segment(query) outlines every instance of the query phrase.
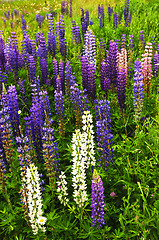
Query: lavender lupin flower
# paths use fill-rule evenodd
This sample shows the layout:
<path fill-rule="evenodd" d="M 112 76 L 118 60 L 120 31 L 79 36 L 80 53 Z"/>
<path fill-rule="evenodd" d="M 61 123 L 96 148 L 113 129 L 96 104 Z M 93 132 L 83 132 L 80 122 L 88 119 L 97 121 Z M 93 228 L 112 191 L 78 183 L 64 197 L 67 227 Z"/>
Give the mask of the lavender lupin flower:
<path fill-rule="evenodd" d="M 134 73 L 135 71 L 134 78 L 134 93 L 133 97 L 134 101 L 135 119 L 135 121 L 138 121 L 140 119 L 141 115 L 142 108 L 143 104 L 144 96 L 144 88 L 142 71 L 141 67 L 141 63 L 138 59 L 136 62 L 135 60 L 134 67 Z"/>
<path fill-rule="evenodd" d="M 97 229 L 102 226 L 105 225 L 104 214 L 104 205 L 105 207 L 104 198 L 104 192 L 103 183 L 96 170 L 94 170 L 92 180 L 91 190 L 92 189 L 91 197 L 92 205 L 91 203 L 92 213 L 91 217 L 92 219 L 92 226 L 95 227 L 95 225 Z"/>

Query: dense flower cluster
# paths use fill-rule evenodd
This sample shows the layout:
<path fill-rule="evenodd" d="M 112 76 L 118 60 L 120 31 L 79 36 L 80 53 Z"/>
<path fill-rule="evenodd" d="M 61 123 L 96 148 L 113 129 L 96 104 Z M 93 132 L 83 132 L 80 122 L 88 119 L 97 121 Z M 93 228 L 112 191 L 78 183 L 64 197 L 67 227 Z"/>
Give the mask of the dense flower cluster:
<path fill-rule="evenodd" d="M 84 135 L 80 132 L 79 128 L 77 131 L 76 129 L 74 134 L 73 132 L 72 145 L 72 154 L 73 160 L 72 172 L 73 176 L 72 180 L 73 184 L 72 185 L 74 189 L 73 194 L 73 196 L 74 200 L 79 208 L 83 207 L 85 202 L 88 200 L 87 191 L 86 192 L 87 187 L 86 182 L 85 161 L 85 157 L 84 159 L 85 153 L 85 142 Z"/>
<path fill-rule="evenodd" d="M 113 136 L 111 133 L 111 127 L 110 108 L 109 104 L 110 105 L 109 101 L 97 100 L 95 100 L 96 119 L 97 133 L 97 144 L 99 155 L 98 159 L 99 163 L 99 167 L 101 167 L 105 169 L 106 170 L 110 164 L 112 161 L 113 163 L 113 149 L 111 146 L 113 142 L 112 140 Z"/>
<path fill-rule="evenodd" d="M 82 118 L 83 127 L 82 128 L 83 132 L 83 136 L 85 140 L 85 142 L 84 155 L 86 168 L 89 168 L 91 166 L 95 166 L 96 160 L 94 154 L 95 156 L 94 147 L 94 138 L 93 134 L 94 134 L 93 128 L 93 124 L 92 114 L 91 116 L 90 111 L 84 111 L 84 115 L 83 113 Z"/>
<path fill-rule="evenodd" d="M 40 230 L 44 232 L 46 231 L 46 228 L 42 225 L 44 225 L 47 219 L 42 216 L 43 215 L 42 204 L 42 196 L 40 188 L 40 179 L 39 174 L 37 168 L 34 164 L 29 164 L 31 165 L 27 167 L 25 176 L 22 176 L 22 190 L 27 191 L 26 197 L 23 200 L 24 203 L 28 205 L 28 214 L 30 225 L 32 229 L 34 235 L 38 234 L 38 230 Z"/>
<path fill-rule="evenodd" d="M 103 183 L 96 170 L 94 170 L 92 180 L 91 190 L 92 189 L 91 197 L 92 205 L 91 203 L 92 213 L 92 217 L 91 215 L 92 221 L 92 226 L 96 226 L 97 228 L 101 227 L 105 224 L 104 215 L 104 205 L 105 207 L 104 198 L 104 192 Z"/>
<path fill-rule="evenodd" d="M 57 181 L 57 191 L 59 194 L 58 193 L 58 198 L 62 205 L 63 204 L 65 206 L 68 204 L 69 200 L 67 196 L 68 196 L 67 189 L 68 189 L 67 186 L 66 178 L 65 173 L 61 171 L 61 173 L 59 177 L 59 181 Z"/>

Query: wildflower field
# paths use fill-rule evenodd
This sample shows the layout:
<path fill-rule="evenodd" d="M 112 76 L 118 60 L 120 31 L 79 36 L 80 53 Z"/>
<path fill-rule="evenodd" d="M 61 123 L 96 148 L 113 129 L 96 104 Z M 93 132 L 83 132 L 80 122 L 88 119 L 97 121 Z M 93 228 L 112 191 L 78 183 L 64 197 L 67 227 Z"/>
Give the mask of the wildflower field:
<path fill-rule="evenodd" d="M 159 240 L 159 111 L 159 84 L 159 4 L 158 0 L 128 0 L 124 1 L 72 0 L 66 1 L 48 0 L 0 1 L 0 240 L 25 240 L 36 239 L 43 240 L 110 239 Z"/>

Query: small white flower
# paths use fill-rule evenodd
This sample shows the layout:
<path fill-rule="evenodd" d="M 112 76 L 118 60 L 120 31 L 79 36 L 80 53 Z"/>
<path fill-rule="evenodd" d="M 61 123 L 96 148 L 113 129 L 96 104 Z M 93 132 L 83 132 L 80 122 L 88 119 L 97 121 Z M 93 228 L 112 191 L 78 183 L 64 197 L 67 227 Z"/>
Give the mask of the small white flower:
<path fill-rule="evenodd" d="M 37 221 L 38 224 L 43 225 L 46 223 L 47 219 L 46 217 L 42 217 L 42 216 L 38 218 Z"/>

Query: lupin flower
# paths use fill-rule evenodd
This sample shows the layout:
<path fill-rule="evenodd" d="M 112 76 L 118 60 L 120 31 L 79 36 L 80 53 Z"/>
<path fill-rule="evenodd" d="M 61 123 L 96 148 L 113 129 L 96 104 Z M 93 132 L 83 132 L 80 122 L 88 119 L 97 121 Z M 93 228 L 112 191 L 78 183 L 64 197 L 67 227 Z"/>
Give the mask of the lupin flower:
<path fill-rule="evenodd" d="M 108 96 L 108 91 L 110 87 L 109 72 L 109 65 L 107 60 L 109 59 L 104 60 L 101 64 L 101 89 L 106 92 L 106 99 Z"/>
<path fill-rule="evenodd" d="M 2 92 L 2 86 L 3 82 L 4 84 L 8 84 L 8 81 L 6 73 L 1 71 L 0 69 L 0 89 Z"/>
<path fill-rule="evenodd" d="M 112 85 L 117 86 L 118 70 L 117 55 L 118 51 L 117 44 L 113 41 L 115 40 L 111 40 L 110 42 L 108 55 L 109 71 L 109 77 L 111 84 L 114 84 Z"/>
<path fill-rule="evenodd" d="M 90 30 L 88 31 L 87 31 L 84 37 L 84 55 L 87 57 L 88 63 L 94 63 L 95 65 L 96 57 L 96 42 L 95 37 L 92 31 Z"/>
<path fill-rule="evenodd" d="M 43 110 L 41 105 L 39 102 L 35 102 L 30 109 L 30 121 L 32 137 L 33 144 L 35 148 L 37 156 L 37 158 L 40 162 L 42 159 L 42 135 L 43 117 Z"/>
<path fill-rule="evenodd" d="M 88 108 L 88 101 L 87 97 L 85 93 L 85 91 L 83 91 L 79 90 L 78 86 L 75 82 L 70 88 L 70 99 L 73 105 L 74 110 L 75 114 L 76 122 L 76 128 L 82 127 L 81 126 L 81 121 L 82 115 L 84 110 L 88 110 L 89 106 Z"/>
<path fill-rule="evenodd" d="M 27 103 L 27 100 L 26 93 L 24 85 L 25 79 L 24 81 L 21 79 L 19 79 L 18 83 L 19 87 L 19 91 L 21 94 L 21 98 L 22 104 L 24 107 Z"/>
<path fill-rule="evenodd" d="M 88 61 L 86 56 L 82 56 L 81 59 L 81 64 L 82 78 L 82 83 L 83 89 L 86 89 L 87 91 L 88 87 Z"/>
<path fill-rule="evenodd" d="M 34 164 L 30 164 L 30 166 L 27 166 L 26 173 L 25 177 L 22 177 L 22 188 L 25 188 L 25 191 L 27 191 L 27 194 L 25 200 L 24 200 L 28 206 L 28 214 L 30 225 L 32 229 L 34 235 L 37 235 L 39 230 L 43 231 L 44 233 L 46 230 L 46 228 L 42 225 L 44 225 L 47 219 L 42 216 L 43 215 L 42 204 L 42 195 L 40 189 L 40 179 L 39 174 L 37 168 Z"/>
<path fill-rule="evenodd" d="M 62 137 L 64 134 L 64 106 L 63 97 L 61 85 L 61 81 L 59 77 L 59 75 L 56 80 L 56 90 L 54 91 L 55 101 L 55 106 L 56 114 L 58 115 L 59 121 L 59 132 Z"/>
<path fill-rule="evenodd" d="M 8 93 L 8 99 L 9 113 L 10 117 L 11 125 L 13 129 L 13 134 L 15 138 L 17 136 L 20 135 L 19 128 L 20 121 L 18 112 L 19 110 L 18 97 L 16 89 L 14 85 L 13 86 L 9 86 L 7 93 Z"/>
<path fill-rule="evenodd" d="M 54 57 L 52 62 L 53 64 L 53 85 L 55 91 L 56 88 L 56 81 L 58 74 L 58 72 L 57 61 Z"/>
<path fill-rule="evenodd" d="M 96 97 L 96 90 L 95 75 L 95 67 L 94 63 L 90 63 L 89 65 L 88 63 L 88 71 L 87 75 L 88 73 L 87 82 L 87 89 L 88 95 L 89 95 L 91 99 L 95 99 Z"/>
<path fill-rule="evenodd" d="M 140 52 L 144 49 L 145 43 L 144 30 L 140 30 L 142 31 L 139 31 L 139 50 Z"/>
<path fill-rule="evenodd" d="M 74 77 L 75 78 L 72 74 L 71 72 L 71 68 L 70 61 L 67 61 L 65 68 L 65 91 L 67 98 L 68 102 L 70 98 L 70 87 L 74 85 L 73 84 L 75 83 Z"/>
<path fill-rule="evenodd" d="M 144 86 L 145 90 L 147 94 L 148 97 L 150 94 L 150 89 L 152 74 L 152 43 L 147 43 L 147 45 L 145 47 L 145 52 L 142 56 L 142 61 L 141 59 L 142 63 L 141 62 L 142 66 L 142 70 Z"/>
<path fill-rule="evenodd" d="M 55 38 L 54 31 L 50 31 L 48 34 L 48 52 L 49 52 L 51 56 L 55 57 L 56 53 L 56 39 Z"/>
<path fill-rule="evenodd" d="M 92 226 L 95 227 L 95 225 L 97 229 L 102 226 L 105 225 L 104 214 L 104 205 L 105 207 L 104 198 L 104 192 L 103 183 L 96 170 L 94 170 L 92 180 L 91 190 L 92 189 L 91 195 L 91 199 L 92 205 L 91 203 L 92 213 L 91 217 L 92 219 Z"/>
<path fill-rule="evenodd" d="M 13 149 L 12 132 L 11 127 L 9 114 L 8 99 L 7 93 L 5 87 L 3 82 L 3 85 L 1 99 L 1 103 L 2 109 L 0 113 L 0 125 L 1 139 L 1 143 L 2 141 L 5 157 L 6 160 L 9 165 L 9 169 L 11 172 L 12 167 L 14 148 Z"/>
<path fill-rule="evenodd" d="M 36 15 L 36 20 L 38 24 L 39 28 L 41 28 L 41 24 L 44 20 L 44 16 L 42 16 L 39 14 Z"/>
<path fill-rule="evenodd" d="M 42 83 L 48 85 L 52 84 L 51 83 L 51 79 L 50 81 L 49 76 L 47 62 L 46 58 L 41 58 L 40 60 L 40 64 L 42 75 Z"/>
<path fill-rule="evenodd" d="M 0 191 L 4 191 L 5 187 L 7 183 L 6 182 L 6 163 L 4 155 L 4 151 L 2 145 L 2 141 L 0 144 Z M 0 127 L 0 132 L 1 130 L 1 125 Z"/>
<path fill-rule="evenodd" d="M 104 27 L 104 8 L 102 4 L 100 7 L 100 27 Z"/>
<path fill-rule="evenodd" d="M 58 151 L 57 144 L 54 140 L 54 131 L 52 127 L 53 120 L 47 115 L 46 110 L 45 113 L 45 121 L 42 132 L 43 132 L 42 142 L 43 144 L 43 158 L 45 163 L 45 168 L 47 171 L 47 176 L 49 179 L 49 183 L 51 188 L 52 188 L 54 191 L 56 182 L 57 174 L 59 171 L 59 156 Z"/>
<path fill-rule="evenodd" d="M 70 0 L 70 17 L 72 17 L 72 0 Z"/>
<path fill-rule="evenodd" d="M 96 120 L 97 134 L 97 144 L 99 155 L 98 162 L 99 160 L 99 167 L 102 167 L 106 171 L 111 162 L 113 162 L 113 156 L 114 158 L 112 145 L 113 141 L 112 140 L 113 136 L 111 133 L 111 127 L 110 108 L 109 104 L 110 105 L 109 101 L 97 100 L 95 100 Z"/>
<path fill-rule="evenodd" d="M 108 9 L 109 21 L 110 23 L 110 18 L 113 12 L 113 8 L 110 7 L 110 5 L 109 3 Z"/>
<path fill-rule="evenodd" d="M 125 100 L 126 84 L 126 73 L 124 68 L 120 68 L 122 69 L 119 69 L 117 82 L 117 88 L 118 100 L 119 106 L 122 111 L 125 109 Z"/>
<path fill-rule="evenodd" d="M 135 120 L 136 121 L 138 121 L 140 119 L 141 115 L 142 108 L 143 104 L 144 96 L 144 91 L 143 86 L 144 88 L 143 79 L 143 78 L 141 66 L 141 62 L 137 60 L 136 62 L 135 60 L 134 67 L 134 72 L 135 70 L 134 79 L 134 93 L 133 97 L 134 101 Z"/>
<path fill-rule="evenodd" d="M 83 152 L 85 149 L 85 140 L 83 135 L 80 131 L 79 129 L 74 131 L 76 132 L 74 134 L 73 132 L 72 145 L 72 154 L 73 160 L 72 172 L 73 176 L 72 180 L 73 184 L 72 185 L 74 189 L 73 194 L 73 196 L 74 200 L 79 208 L 83 207 L 85 202 L 88 200 L 86 189 L 87 189 L 86 181 L 85 164 L 85 158 L 83 157 L 84 153 Z"/>
<path fill-rule="evenodd" d="M 83 127 L 82 127 L 84 139 L 85 139 L 85 146 L 83 150 L 83 156 L 85 160 L 85 164 L 87 169 L 91 166 L 95 166 L 96 160 L 94 156 L 95 155 L 94 148 L 94 138 L 93 133 L 94 135 L 93 126 L 93 119 L 91 113 L 90 115 L 90 111 L 84 111 L 84 115 L 83 113 L 82 118 Z"/>
<path fill-rule="evenodd" d="M 158 76 L 159 68 L 159 53 L 155 53 L 154 55 L 153 64 L 153 76 L 157 77 Z"/>
<path fill-rule="evenodd" d="M 29 55 L 29 60 L 28 58 L 29 66 L 30 77 L 30 81 L 33 85 L 34 81 L 34 80 L 36 76 L 36 64 L 33 56 L 31 55 Z"/>
<path fill-rule="evenodd" d="M 0 69 L 3 71 L 5 71 L 5 54 L 4 53 L 5 45 L 1 32 L 0 34 Z"/>
<path fill-rule="evenodd" d="M 59 181 L 57 181 L 57 186 L 58 198 L 62 205 L 63 204 L 65 206 L 68 204 L 69 200 L 67 196 L 68 196 L 67 189 L 68 191 L 67 185 L 66 176 L 64 172 L 62 170 L 61 173 L 59 177 Z"/>
<path fill-rule="evenodd" d="M 77 25 L 75 21 L 72 21 L 72 25 L 71 29 L 72 35 L 73 44 L 80 44 L 81 43 L 81 39 L 80 30 L 78 24 Z"/>

